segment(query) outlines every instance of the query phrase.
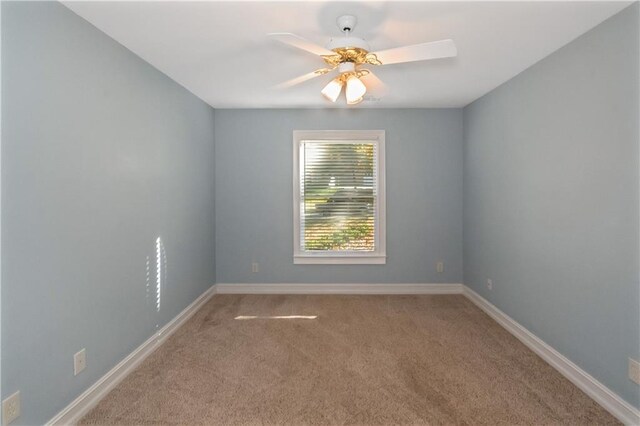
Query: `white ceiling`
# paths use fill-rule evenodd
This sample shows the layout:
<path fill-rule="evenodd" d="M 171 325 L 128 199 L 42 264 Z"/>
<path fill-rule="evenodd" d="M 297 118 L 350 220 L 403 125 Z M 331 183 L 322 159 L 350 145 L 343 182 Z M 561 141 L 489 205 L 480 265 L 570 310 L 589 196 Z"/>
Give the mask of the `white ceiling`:
<path fill-rule="evenodd" d="M 325 65 L 319 57 L 268 39 L 265 34 L 272 32 L 292 32 L 323 45 L 339 33 L 335 20 L 340 14 L 356 14 L 359 22 L 352 35 L 365 38 L 375 51 L 404 45 L 450 38 L 454 40 L 458 48 L 458 58 L 375 67 L 374 72 L 387 86 L 385 91 L 370 91 L 368 98 L 357 107 L 458 107 L 466 105 L 504 82 L 624 8 L 629 2 L 534 1 L 530 2 L 369 2 L 316 1 L 294 2 L 190 2 L 180 1 L 90 2 L 65 2 L 65 5 L 214 107 L 225 108 L 345 107 L 344 98 L 332 105 L 318 93 L 331 77 L 323 76 L 289 89 L 275 89 L 278 83 L 309 72 Z"/>

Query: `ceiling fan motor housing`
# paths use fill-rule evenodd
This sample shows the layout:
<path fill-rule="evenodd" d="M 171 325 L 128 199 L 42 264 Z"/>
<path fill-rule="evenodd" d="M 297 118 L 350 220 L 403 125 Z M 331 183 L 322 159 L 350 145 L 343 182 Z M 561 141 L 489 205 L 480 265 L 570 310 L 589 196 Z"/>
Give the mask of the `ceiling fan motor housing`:
<path fill-rule="evenodd" d="M 350 47 L 363 49 L 370 52 L 370 47 L 368 43 L 363 39 L 356 37 L 346 36 L 348 37 L 342 37 L 332 38 L 327 45 L 327 49 L 332 50 Z"/>

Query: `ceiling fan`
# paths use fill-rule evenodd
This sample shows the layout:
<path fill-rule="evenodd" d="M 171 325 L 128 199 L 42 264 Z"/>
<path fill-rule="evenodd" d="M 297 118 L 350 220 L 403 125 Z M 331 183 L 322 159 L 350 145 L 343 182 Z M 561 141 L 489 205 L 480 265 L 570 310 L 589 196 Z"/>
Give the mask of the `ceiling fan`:
<path fill-rule="evenodd" d="M 328 66 L 279 84 L 278 88 L 288 88 L 313 78 L 327 74 L 337 68 L 339 75 L 328 83 L 321 91 L 322 95 L 332 102 L 336 102 L 344 86 L 347 104 L 352 105 L 360 103 L 366 93 L 367 89 L 361 78 L 368 76 L 373 83 L 382 84 L 373 74 L 370 70 L 361 68 L 366 65 L 376 66 L 452 57 L 457 56 L 457 50 L 453 40 L 449 39 L 406 46 L 374 52 L 370 52 L 370 47 L 366 40 L 350 35 L 357 23 L 357 18 L 352 15 L 344 15 L 337 18 L 338 27 L 345 37 L 333 38 L 326 47 L 322 47 L 292 33 L 272 33 L 267 35 L 278 41 L 320 56 Z"/>

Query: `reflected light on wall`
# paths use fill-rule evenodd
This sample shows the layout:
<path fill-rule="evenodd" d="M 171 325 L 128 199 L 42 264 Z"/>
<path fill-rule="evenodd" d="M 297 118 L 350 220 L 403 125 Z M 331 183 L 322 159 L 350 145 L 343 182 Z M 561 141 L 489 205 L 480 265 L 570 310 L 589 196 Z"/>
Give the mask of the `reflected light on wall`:
<path fill-rule="evenodd" d="M 150 258 L 148 255 L 146 258 L 146 284 L 145 291 L 147 304 L 150 298 L 151 289 L 150 274 Z"/>
<path fill-rule="evenodd" d="M 161 296 L 162 286 L 163 280 L 166 275 L 166 257 L 164 253 L 164 246 L 160 237 L 156 238 L 156 309 L 158 313 L 161 308 Z"/>

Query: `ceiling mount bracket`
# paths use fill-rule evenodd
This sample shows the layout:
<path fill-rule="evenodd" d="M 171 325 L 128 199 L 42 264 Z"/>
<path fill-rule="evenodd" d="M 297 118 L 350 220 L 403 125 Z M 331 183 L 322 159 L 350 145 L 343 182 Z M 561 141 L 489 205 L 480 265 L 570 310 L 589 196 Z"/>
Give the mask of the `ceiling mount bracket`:
<path fill-rule="evenodd" d="M 352 32 L 357 24 L 357 20 L 356 16 L 352 15 L 343 15 L 338 17 L 336 22 L 341 32 L 346 33 Z"/>

